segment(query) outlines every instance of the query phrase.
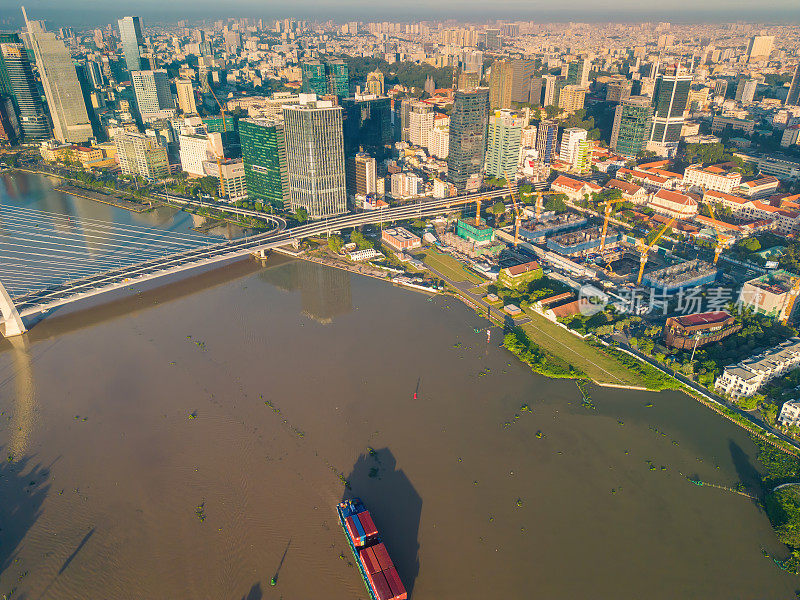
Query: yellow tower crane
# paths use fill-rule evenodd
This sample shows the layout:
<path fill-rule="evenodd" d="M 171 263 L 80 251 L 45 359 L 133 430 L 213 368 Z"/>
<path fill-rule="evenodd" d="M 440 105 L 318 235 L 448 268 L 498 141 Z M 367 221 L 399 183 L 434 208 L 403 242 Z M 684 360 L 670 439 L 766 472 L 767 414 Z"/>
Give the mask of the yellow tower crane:
<path fill-rule="evenodd" d="M 606 235 L 609 222 L 611 216 L 612 206 L 618 203 L 625 202 L 625 199 L 620 199 L 603 201 L 604 206 L 605 204 L 604 214 L 604 218 L 602 230 L 600 251 L 602 252 L 604 250 L 605 246 Z"/>
<path fill-rule="evenodd" d="M 519 210 L 518 206 L 514 197 L 514 191 L 510 179 L 507 184 L 512 202 L 512 204 L 515 214 L 515 225 L 514 244 L 515 250 L 518 246 L 519 231 L 521 224 L 521 214 Z"/>
<path fill-rule="evenodd" d="M 672 226 L 677 219 L 677 217 L 672 217 L 663 227 L 649 244 L 645 244 L 645 239 L 638 239 L 637 242 L 636 248 L 640 253 L 640 266 L 637 279 L 637 285 L 641 284 L 644 269 L 648 259 L 649 251 L 669 228 Z"/>
<path fill-rule="evenodd" d="M 716 232 L 716 243 L 714 251 L 714 255 L 713 264 L 716 265 L 720 255 L 727 243 L 731 238 L 727 235 L 722 233 L 722 229 L 715 224 L 712 225 Z M 714 221 L 718 221 L 715 215 L 712 203 L 707 203 L 711 216 Z"/>
<path fill-rule="evenodd" d="M 221 157 L 212 145 L 212 150 L 217 160 L 218 168 L 218 174 L 220 185 L 220 195 L 225 197 L 225 189 L 224 180 L 222 175 L 221 162 Z M 209 90 L 220 109 L 223 123 L 223 133 L 227 132 L 225 112 L 213 90 L 209 86 Z"/>
<path fill-rule="evenodd" d="M 787 324 L 792 312 L 794 304 L 800 291 L 800 278 L 796 277 L 791 277 L 792 288 L 789 291 L 789 297 L 783 317 L 779 321 L 785 325 Z"/>

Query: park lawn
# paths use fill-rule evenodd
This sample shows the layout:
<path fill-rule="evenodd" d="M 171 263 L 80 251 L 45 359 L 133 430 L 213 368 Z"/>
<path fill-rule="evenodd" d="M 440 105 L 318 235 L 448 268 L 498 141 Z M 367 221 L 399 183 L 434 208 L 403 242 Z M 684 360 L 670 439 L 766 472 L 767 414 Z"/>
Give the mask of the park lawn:
<path fill-rule="evenodd" d="M 432 249 L 428 249 L 423 254 L 423 262 L 449 279 L 454 282 L 468 281 L 474 284 L 478 284 L 483 283 L 483 279 L 470 271 L 458 261 L 450 255 L 444 254 Z"/>
<path fill-rule="evenodd" d="M 521 326 L 532 342 L 540 346 L 545 350 L 562 358 L 585 373 L 595 382 L 622 385 L 630 385 L 647 387 L 638 374 L 629 369 L 612 357 L 580 338 L 568 332 L 537 313 L 525 311 L 532 319 Z"/>

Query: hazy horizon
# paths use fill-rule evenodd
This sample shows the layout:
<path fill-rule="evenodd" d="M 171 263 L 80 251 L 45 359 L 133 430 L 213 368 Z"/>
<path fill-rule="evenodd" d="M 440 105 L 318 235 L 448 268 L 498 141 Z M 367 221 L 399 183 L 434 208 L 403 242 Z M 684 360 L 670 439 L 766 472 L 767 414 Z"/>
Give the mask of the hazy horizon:
<path fill-rule="evenodd" d="M 232 0 L 221 7 L 217 0 L 174 0 L 166 5 L 162 0 L 134 0 L 110 6 L 102 0 L 12 0 L 11 4 L 0 8 L 0 29 L 16 29 L 22 26 L 21 5 L 25 6 L 30 19 L 48 20 L 53 26 L 90 27 L 113 22 L 121 16 L 132 14 L 140 15 L 147 24 L 168 23 L 183 19 L 188 21 L 247 17 L 271 19 L 289 17 L 319 21 L 344 19 L 364 21 L 375 20 L 409 21 L 454 19 L 461 22 L 495 20 L 530 20 L 543 23 L 578 22 L 633 22 L 666 21 L 678 23 L 724 23 L 744 21 L 761 24 L 785 24 L 800 23 L 800 4 L 795 0 L 777 0 L 767 8 L 739 0 L 735 1 L 709 0 L 699 10 L 696 2 L 680 0 L 669 11 L 656 8 L 642 9 L 638 1 L 622 0 L 593 3 L 588 0 L 576 0 L 567 8 L 557 9 L 550 3 L 513 0 L 490 4 L 473 0 L 441 0 L 434 5 L 424 0 L 410 0 L 399 7 L 382 5 L 362 0 L 295 0 L 288 11 L 285 3 L 250 0 Z"/>

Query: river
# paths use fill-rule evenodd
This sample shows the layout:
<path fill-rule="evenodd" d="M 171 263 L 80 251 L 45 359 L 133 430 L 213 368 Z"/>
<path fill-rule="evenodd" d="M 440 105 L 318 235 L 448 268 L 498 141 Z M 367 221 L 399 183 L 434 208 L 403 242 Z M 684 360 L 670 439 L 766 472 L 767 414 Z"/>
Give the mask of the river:
<path fill-rule="evenodd" d="M 88 598 L 365 599 L 367 595 L 334 513 L 342 496 L 359 495 L 371 510 L 401 577 L 415 600 L 469 598 L 793 598 L 800 580 L 779 570 L 760 550 L 783 554 L 764 512 L 743 496 L 690 484 L 680 473 L 729 486 L 756 479 L 755 447 L 743 431 L 684 395 L 589 387 L 597 410 L 582 407 L 575 383 L 536 376 L 500 346 L 502 332 L 474 333 L 486 323 L 455 300 L 427 296 L 319 265 L 272 256 L 264 266 L 250 259 L 164 285 L 55 313 L 16 341 L 0 340 L 0 592 L 28 598 Z"/>

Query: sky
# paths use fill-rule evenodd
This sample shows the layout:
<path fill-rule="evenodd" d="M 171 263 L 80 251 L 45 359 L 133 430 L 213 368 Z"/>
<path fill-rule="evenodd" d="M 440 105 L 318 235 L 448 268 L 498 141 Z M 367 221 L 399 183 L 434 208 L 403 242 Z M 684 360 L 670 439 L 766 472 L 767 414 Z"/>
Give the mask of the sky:
<path fill-rule="evenodd" d="M 22 21 L 19 7 L 24 4 L 30 19 L 47 19 L 52 26 L 96 26 L 112 22 L 124 15 L 135 14 L 152 23 L 199 19 L 233 17 L 322 19 L 393 20 L 403 21 L 450 18 L 462 21 L 484 21 L 488 19 L 529 20 L 540 22 L 639 22 L 643 21 L 712 22 L 748 21 L 766 23 L 800 23 L 800 0 L 769 0 L 765 3 L 746 0 L 669 0 L 670 11 L 663 10 L 660 3 L 650 3 L 639 0 L 572 0 L 562 8 L 551 0 L 339 0 L 252 0 L 65 0 L 0 0 L 0 29 L 17 29 Z"/>

